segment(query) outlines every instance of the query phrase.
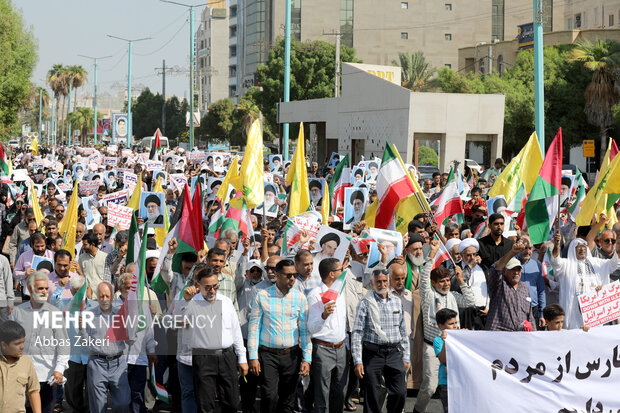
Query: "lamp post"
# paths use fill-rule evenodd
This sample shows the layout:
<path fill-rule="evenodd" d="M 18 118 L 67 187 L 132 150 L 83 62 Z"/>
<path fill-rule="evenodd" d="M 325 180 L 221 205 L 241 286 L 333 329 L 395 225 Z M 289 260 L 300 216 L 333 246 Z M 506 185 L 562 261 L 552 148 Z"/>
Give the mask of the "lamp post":
<path fill-rule="evenodd" d="M 39 112 L 38 125 L 39 139 L 42 143 L 42 93 L 43 89 L 39 87 Z"/>
<path fill-rule="evenodd" d="M 186 4 L 168 0 L 160 0 L 163 2 L 185 7 L 189 8 L 190 18 L 189 16 L 190 30 L 190 100 L 189 107 L 190 117 L 189 126 L 190 140 L 189 144 L 190 150 L 194 145 L 194 121 L 193 117 L 194 113 L 194 65 L 195 53 L 194 30 L 194 7 L 204 6 L 204 3 L 196 4 L 194 5 Z"/>
<path fill-rule="evenodd" d="M 140 41 L 148 40 L 151 38 L 128 39 L 115 36 L 107 34 L 108 37 L 128 42 L 128 79 L 127 102 L 127 147 L 130 148 L 131 147 L 132 133 L 132 127 L 131 104 L 131 86 L 132 64 L 132 43 Z"/>
<path fill-rule="evenodd" d="M 543 45 L 543 32 L 542 21 L 543 17 L 542 0 L 533 0 L 533 18 L 534 40 L 534 69 L 535 91 L 535 127 L 541 150 L 544 156 L 545 150 L 545 136 L 544 113 L 544 77 L 543 68 L 544 64 Z"/>
<path fill-rule="evenodd" d="M 285 40 L 284 63 L 284 93 L 283 100 L 285 103 L 290 101 L 290 65 L 291 43 L 291 0 L 286 0 L 285 9 Z M 285 123 L 283 126 L 283 155 L 285 161 L 289 160 L 289 124 Z"/>
<path fill-rule="evenodd" d="M 93 101 L 94 113 L 94 144 L 97 145 L 97 129 L 98 125 L 97 102 L 97 82 L 98 84 L 97 75 L 97 64 L 98 60 L 105 59 L 113 56 L 94 57 L 78 54 L 78 56 L 93 60 L 94 62 L 94 97 Z"/>
<path fill-rule="evenodd" d="M 475 44 L 474 57 L 474 75 L 477 71 L 478 59 L 478 46 L 486 45 L 486 42 L 478 42 Z M 482 74 L 484 74 L 483 72 Z"/>
<path fill-rule="evenodd" d="M 55 111 L 55 93 L 53 89 L 51 92 L 51 129 L 50 127 L 51 138 L 48 133 L 48 139 L 52 138 L 51 139 L 52 145 L 55 146 L 55 135 L 56 137 L 54 121 Z"/>

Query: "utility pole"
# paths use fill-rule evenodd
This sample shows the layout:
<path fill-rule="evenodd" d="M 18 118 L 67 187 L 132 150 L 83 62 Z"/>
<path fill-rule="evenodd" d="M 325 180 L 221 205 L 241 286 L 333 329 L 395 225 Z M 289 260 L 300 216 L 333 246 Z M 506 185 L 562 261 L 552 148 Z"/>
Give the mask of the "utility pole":
<path fill-rule="evenodd" d="M 493 61 L 492 54 L 492 44 L 488 45 L 488 66 L 487 71 L 488 75 L 491 75 L 492 73 L 492 65 Z"/>
<path fill-rule="evenodd" d="M 51 126 L 50 130 L 52 141 L 52 145 L 55 146 L 55 140 L 56 134 L 54 122 L 55 110 L 55 93 L 53 89 L 51 92 Z"/>
<path fill-rule="evenodd" d="M 535 96 L 535 127 L 541 151 L 544 157 L 545 149 L 545 136 L 544 113 L 544 75 L 543 71 L 544 66 L 543 45 L 543 29 L 542 25 L 543 19 L 542 0 L 533 0 L 534 55 Z"/>
<path fill-rule="evenodd" d="M 162 78 L 162 93 L 163 99 L 162 112 L 161 131 L 164 136 L 165 136 L 166 119 L 166 97 L 165 86 L 166 70 L 165 59 L 163 59 L 162 66 L 161 68 L 155 68 L 155 70 L 161 70 Z M 159 72 L 158 75 L 160 74 Z"/>
<path fill-rule="evenodd" d="M 132 98 L 131 89 L 132 65 L 132 43 L 145 40 L 149 40 L 151 38 L 128 39 L 110 35 L 108 33 L 108 37 L 128 42 L 128 77 L 127 100 L 127 147 L 130 148 L 132 141 L 132 128 L 131 103 Z"/>
<path fill-rule="evenodd" d="M 284 62 L 284 98 L 283 100 L 285 103 L 290 101 L 290 66 L 291 44 L 291 0 L 285 0 L 285 39 Z M 285 123 L 283 126 L 283 156 L 285 161 L 289 160 L 289 124 Z"/>
<path fill-rule="evenodd" d="M 340 85 L 340 48 L 342 33 L 338 32 L 332 31 L 332 33 L 323 33 L 323 35 L 330 36 L 336 36 L 335 53 L 335 82 L 334 97 L 339 97 Z"/>
<path fill-rule="evenodd" d="M 71 105 L 72 99 L 71 101 L 72 91 L 72 83 L 73 82 L 69 81 L 69 85 L 68 108 L 68 114 L 72 113 L 71 112 Z M 71 147 L 72 143 L 72 139 L 71 132 L 72 134 L 71 125 L 72 127 L 71 122 L 68 122 L 67 136 L 68 138 L 68 146 Z"/>
<path fill-rule="evenodd" d="M 97 77 L 97 64 L 98 60 L 104 59 L 112 57 L 112 56 L 97 57 L 93 57 L 79 54 L 78 56 L 90 59 L 94 61 L 94 96 L 93 100 L 94 114 L 94 144 L 97 145 L 97 133 L 98 123 L 97 102 L 97 86 L 98 82 Z"/>
<path fill-rule="evenodd" d="M 42 143 L 42 93 L 43 89 L 39 87 L 39 114 L 38 125 L 39 139 Z"/>

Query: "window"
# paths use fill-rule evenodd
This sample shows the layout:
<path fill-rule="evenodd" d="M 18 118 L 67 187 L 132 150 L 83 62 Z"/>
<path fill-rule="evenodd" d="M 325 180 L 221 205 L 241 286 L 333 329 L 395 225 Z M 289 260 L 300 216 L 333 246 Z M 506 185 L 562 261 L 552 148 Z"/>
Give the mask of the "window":
<path fill-rule="evenodd" d="M 236 76 L 236 66 L 229 66 L 229 76 L 232 77 Z"/>
<path fill-rule="evenodd" d="M 236 96 L 236 86 L 229 86 L 229 97 L 231 97 L 231 98 Z"/>
<path fill-rule="evenodd" d="M 574 25 L 575 29 L 577 29 L 581 28 L 581 14 L 576 14 L 574 17 Z"/>
<path fill-rule="evenodd" d="M 445 3 L 444 6 L 446 11 L 452 11 L 452 4 L 450 3 Z"/>
<path fill-rule="evenodd" d="M 408 32 L 401 32 L 401 39 L 406 40 L 408 39 Z"/>
<path fill-rule="evenodd" d="M 237 50 L 236 52 L 236 46 L 231 46 L 229 49 L 229 57 L 236 57 L 237 53 L 236 54 Z"/>
<path fill-rule="evenodd" d="M 445 64 L 444 66 L 448 68 L 451 68 L 451 64 Z"/>
<path fill-rule="evenodd" d="M 568 30 L 572 30 L 573 28 L 573 19 L 571 18 L 570 17 L 567 21 L 567 25 L 566 29 Z"/>
<path fill-rule="evenodd" d="M 237 16 L 237 6 L 231 6 L 230 9 L 230 17 L 232 18 Z"/>
<path fill-rule="evenodd" d="M 234 26 L 229 28 L 229 37 L 232 38 L 236 37 L 237 35 L 237 26 Z"/>
<path fill-rule="evenodd" d="M 616 17 L 612 14 L 611 13 L 608 17 L 609 21 L 609 25 L 610 27 L 614 26 L 614 17 Z"/>
<path fill-rule="evenodd" d="M 401 2 L 401 9 L 408 9 L 408 2 Z"/>
<path fill-rule="evenodd" d="M 504 0 L 493 0 L 491 5 L 492 9 L 492 28 L 491 39 L 503 41 L 504 39 L 505 10 L 504 7 Z"/>
<path fill-rule="evenodd" d="M 450 33 L 446 33 L 444 36 L 446 41 L 451 41 L 452 39 L 452 34 Z"/>
<path fill-rule="evenodd" d="M 598 8 L 594 8 L 594 24 L 595 26 L 598 25 Z M 585 24 L 584 25 L 585 27 Z"/>

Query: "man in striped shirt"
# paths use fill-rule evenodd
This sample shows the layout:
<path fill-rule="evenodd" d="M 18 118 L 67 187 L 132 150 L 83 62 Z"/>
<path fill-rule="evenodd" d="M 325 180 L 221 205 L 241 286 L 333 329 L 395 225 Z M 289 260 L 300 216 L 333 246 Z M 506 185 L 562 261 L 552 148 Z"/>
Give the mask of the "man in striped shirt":
<path fill-rule="evenodd" d="M 308 307 L 305 295 L 293 288 L 296 272 L 294 262 L 285 258 L 276 265 L 276 283 L 272 287 L 258 292 L 253 303 L 249 324 L 248 341 L 250 372 L 256 375 L 261 375 L 261 411 L 293 412 L 294 406 L 298 377 L 309 375 L 312 347 L 306 325 Z"/>

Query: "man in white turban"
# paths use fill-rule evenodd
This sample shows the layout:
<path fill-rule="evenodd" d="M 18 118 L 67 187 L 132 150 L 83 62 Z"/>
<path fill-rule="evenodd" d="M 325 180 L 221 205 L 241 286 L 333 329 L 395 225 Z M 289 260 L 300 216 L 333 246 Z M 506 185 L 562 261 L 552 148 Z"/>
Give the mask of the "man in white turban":
<path fill-rule="evenodd" d="M 461 309 L 460 314 L 461 327 L 470 329 L 483 330 L 485 325 L 489 302 L 488 296 L 486 274 L 484 270 L 480 265 L 481 261 L 479 254 L 479 242 L 474 238 L 468 238 L 460 242 L 458 249 L 461 259 L 460 265 L 463 271 L 463 279 L 470 288 L 476 305 Z M 459 286 L 453 283 L 453 290 L 461 292 Z"/>
<path fill-rule="evenodd" d="M 560 243 L 561 237 L 560 233 L 556 233 L 554 240 L 554 247 L 551 264 L 560 284 L 559 302 L 565 311 L 564 326 L 568 329 L 581 328 L 584 324 L 578 301 L 578 295 L 591 294 L 599 290 L 610 281 L 610 274 L 618 268 L 618 256 L 615 250 L 611 259 L 593 258 L 587 245 L 587 241 L 579 238 L 574 239 L 570 244 L 568 250 L 568 258 L 560 258 Z"/>

